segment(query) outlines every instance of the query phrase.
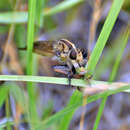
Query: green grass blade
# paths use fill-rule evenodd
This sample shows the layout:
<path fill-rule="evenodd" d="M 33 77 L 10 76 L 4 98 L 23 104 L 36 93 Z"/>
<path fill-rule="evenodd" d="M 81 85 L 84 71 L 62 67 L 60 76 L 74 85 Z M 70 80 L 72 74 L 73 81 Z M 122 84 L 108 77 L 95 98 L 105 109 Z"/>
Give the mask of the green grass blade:
<path fill-rule="evenodd" d="M 59 87 L 63 87 L 61 86 L 60 85 L 68 85 L 68 79 L 66 78 L 50 77 L 36 76 L 30 76 L 14 75 L 0 75 L 0 81 L 18 81 L 33 82 L 45 83 L 60 84 L 59 86 Z M 72 84 L 73 86 L 86 87 L 90 87 L 90 85 L 85 83 L 87 82 L 86 81 L 81 79 L 72 79 L 71 85 Z M 111 84 L 108 83 L 110 82 L 99 81 L 91 80 L 91 85 L 92 87 L 96 87 L 97 85 L 102 86 L 100 85 L 105 85 L 109 86 L 108 85 L 110 86 Z M 124 85 L 129 85 L 126 83 L 124 83 Z M 112 85 L 115 86 L 113 83 Z M 119 81 L 118 83 L 120 84 Z"/>
<path fill-rule="evenodd" d="M 7 98 L 9 91 L 7 86 L 0 86 L 0 108 L 2 106 L 5 101 L 6 97 Z"/>
<path fill-rule="evenodd" d="M 111 45 L 109 49 L 107 50 L 105 50 L 104 56 L 103 54 L 96 68 L 94 75 L 94 79 L 98 80 L 99 78 L 100 80 L 100 76 L 104 73 L 105 73 L 107 69 L 111 67 L 111 64 L 116 60 L 114 58 L 119 51 L 120 49 L 120 47 L 118 43 L 120 42 L 120 38 L 124 29 L 123 28 L 116 38 L 115 37 L 114 41 L 111 42 Z"/>
<path fill-rule="evenodd" d="M 99 107 L 98 111 L 94 125 L 93 130 L 97 130 L 99 123 L 101 119 L 101 116 L 103 112 L 107 99 L 107 95 L 105 95 L 105 98 L 104 96 Z"/>
<path fill-rule="evenodd" d="M 45 0 L 38 0 L 37 2 L 36 15 L 37 23 L 39 27 L 42 27 L 43 23 L 43 19 L 42 15 L 43 17 L 42 11 L 44 8 Z M 44 12 L 43 11 L 43 13 L 44 13 Z"/>
<path fill-rule="evenodd" d="M 112 6 L 108 15 L 106 19 L 103 27 L 100 34 L 94 49 L 92 52 L 92 53 L 88 62 L 88 66 L 86 66 L 86 69 L 88 70 L 88 74 L 87 72 L 86 77 L 88 77 L 88 75 L 93 75 L 93 73 L 101 55 L 104 47 L 112 30 L 112 29 L 117 18 L 121 8 L 123 4 L 124 0 L 114 0 L 112 4 Z"/>
<path fill-rule="evenodd" d="M 0 81 L 4 81 L 2 80 L 7 81 L 20 81 L 35 82 L 48 83 L 59 84 L 64 85 L 68 85 L 68 80 L 67 78 L 55 77 L 49 77 L 43 76 L 45 77 L 41 76 L 26 76 L 22 75 L 24 76 L 20 75 L 0 75 Z M 72 79 L 72 85 L 77 86 L 87 87 L 86 86 L 86 81 L 79 79 Z"/>
<path fill-rule="evenodd" d="M 64 0 L 64 1 L 57 5 L 53 8 L 49 10 L 45 13 L 45 17 L 47 15 L 48 16 L 53 15 L 59 12 L 65 11 L 67 9 L 71 8 L 76 5 L 84 1 L 85 0 Z"/>
<path fill-rule="evenodd" d="M 2 12 L 4 13 L 0 13 L 0 23 L 5 24 L 9 24 L 16 23 L 14 24 L 21 23 L 26 23 L 28 19 L 28 13 L 26 12 Z"/>
<path fill-rule="evenodd" d="M 29 0 L 29 11 L 28 24 L 27 39 L 27 73 L 28 75 L 32 75 L 32 61 L 33 63 L 32 58 L 32 51 L 33 47 L 34 35 L 34 28 L 35 16 L 36 0 Z"/>
<path fill-rule="evenodd" d="M 0 23 L 7 24 L 15 23 L 16 24 L 22 23 L 26 23 L 28 19 L 28 13 L 26 12 L 3 12 L 5 13 L 0 13 Z M 48 16 L 53 15 L 60 12 L 64 11 L 71 8 L 80 3 L 84 1 L 85 0 L 66 0 L 68 1 L 64 1 L 60 3 L 54 7 L 49 10 L 45 10 L 42 12 L 42 16 Z"/>
<path fill-rule="evenodd" d="M 119 54 L 118 54 L 114 65 L 112 69 L 112 72 L 110 76 L 109 81 L 112 82 L 115 78 L 118 71 L 118 69 L 121 59 L 122 56 L 125 48 L 128 42 L 128 39 L 130 35 L 130 32 L 129 27 L 127 27 L 126 32 L 125 32 L 120 40 L 120 43 L 117 44 L 120 45 L 120 49 Z M 96 119 L 95 121 L 93 130 L 97 130 L 99 123 L 101 119 L 102 114 L 107 100 L 107 95 L 104 97 L 103 98 L 99 107 L 99 108 Z"/>
<path fill-rule="evenodd" d="M 27 110 L 26 108 L 28 107 L 28 103 L 27 96 L 25 96 L 25 90 L 15 84 L 10 84 L 9 83 L 8 88 L 10 88 L 10 92 L 13 97 L 18 104 L 21 105 L 22 109 L 24 109 L 24 110 L 26 114 Z"/>
<path fill-rule="evenodd" d="M 126 28 L 126 32 L 124 32 L 124 33 L 120 41 L 122 41 L 118 44 L 122 45 L 120 47 L 120 51 L 118 55 L 117 56 L 115 63 L 112 69 L 112 72 L 110 76 L 109 81 L 112 82 L 116 77 L 116 73 L 117 75 L 119 65 L 124 51 L 126 46 L 128 42 L 128 40 L 130 36 L 130 26 Z"/>
<path fill-rule="evenodd" d="M 36 0 L 29 0 L 29 11 L 28 15 L 29 13 L 28 25 L 27 40 L 27 75 L 32 75 L 33 65 L 32 51 L 33 47 L 34 33 L 34 26 L 35 18 L 36 4 Z M 37 115 L 36 106 L 35 90 L 33 86 L 32 82 L 28 82 L 27 84 L 27 88 L 29 96 L 29 120 L 33 121 L 38 119 Z M 32 129 L 35 128 L 33 124 L 32 125 Z"/>
<path fill-rule="evenodd" d="M 10 101 L 9 98 L 10 100 L 9 96 L 9 94 L 6 99 L 5 105 L 6 117 L 6 118 L 10 118 L 11 116 L 10 108 L 9 101 Z M 11 127 L 10 122 L 9 124 L 7 120 L 6 124 L 7 130 L 11 130 Z"/>
<path fill-rule="evenodd" d="M 77 109 L 77 107 L 73 108 L 71 112 L 70 112 L 64 116 L 63 121 L 62 119 L 59 127 L 59 130 L 62 130 L 60 129 L 64 130 L 68 130 L 70 122 L 72 119 L 73 115 Z M 78 103 L 80 100 L 82 95 L 77 89 L 72 95 L 69 102 L 67 106 L 68 106 Z"/>

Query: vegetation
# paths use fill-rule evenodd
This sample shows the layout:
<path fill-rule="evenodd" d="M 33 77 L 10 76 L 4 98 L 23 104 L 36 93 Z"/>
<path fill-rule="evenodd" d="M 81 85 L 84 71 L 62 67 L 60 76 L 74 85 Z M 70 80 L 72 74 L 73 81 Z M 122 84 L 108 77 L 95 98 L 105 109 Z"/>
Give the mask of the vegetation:
<path fill-rule="evenodd" d="M 116 94 L 120 92 L 129 92 L 130 88 L 130 84 L 122 82 L 113 82 L 116 78 L 123 53 L 128 42 L 130 34 L 130 27 L 129 23 L 121 30 L 117 37 L 118 47 L 112 47 L 108 52 L 109 56 L 104 58 L 101 55 L 110 35 L 118 17 L 124 3 L 124 0 L 113 0 L 110 10 L 106 18 L 93 50 L 90 56 L 90 58 L 86 67 L 87 72 L 85 76 L 93 75 L 94 80 L 90 80 L 90 84 L 86 82 L 86 79 L 72 79 L 72 86 L 78 86 L 82 88 L 82 92 L 75 90 L 69 100 L 67 105 L 61 110 L 53 114 L 48 112 L 53 109 L 53 105 L 47 109 L 48 111 L 43 110 L 37 105 L 39 101 L 38 96 L 40 94 L 37 89 L 38 85 L 35 83 L 40 83 L 59 84 L 59 88 L 60 86 L 69 84 L 67 78 L 60 77 L 36 76 L 38 73 L 38 57 L 32 54 L 34 40 L 38 38 L 40 28 L 45 28 L 47 31 L 56 29 L 55 20 L 54 22 L 53 17 L 59 13 L 66 11 L 71 15 L 67 17 L 69 18 L 68 22 L 72 19 L 77 16 L 76 10 L 73 8 L 78 8 L 86 2 L 83 0 L 65 0 L 56 4 L 55 6 L 48 9 L 46 6 L 48 1 L 42 0 L 44 1 L 29 0 L 28 5 L 28 11 L 21 11 L 20 9 L 26 2 L 24 4 L 19 0 L 11 4 L 7 0 L 8 10 L 0 13 L 0 30 L 1 35 L 8 32 L 8 37 L 5 43 L 7 47 L 5 47 L 4 51 L 5 53 L 1 61 L 1 70 L 0 81 L 11 81 L 1 84 L 0 91 L 0 108 L 5 104 L 6 122 L 0 122 L 0 129 L 7 127 L 7 129 L 11 129 L 13 124 L 15 129 L 18 129 L 20 123 L 28 123 L 31 130 L 32 129 L 45 129 L 49 128 L 55 130 L 53 129 L 65 130 L 69 129 L 70 124 L 75 113 L 78 108 L 83 105 L 83 99 L 87 94 L 86 103 L 87 104 L 97 101 L 98 99 L 102 99 L 93 128 L 93 130 L 97 130 L 100 122 L 101 118 L 106 102 L 108 96 Z M 27 52 L 19 52 L 19 56 L 21 60 L 21 64 L 26 64 L 26 74 L 24 74 L 19 63 L 14 62 L 10 63 L 5 63 L 5 54 L 7 57 L 8 50 L 13 42 L 15 41 L 17 47 L 23 47 L 27 44 Z M 111 65 L 112 61 L 114 63 L 111 71 L 109 77 L 108 81 L 102 81 L 98 80 L 100 76 L 107 67 Z M 15 75 L 11 74 L 4 73 L 5 64 L 8 69 L 15 71 Z M 15 102 L 15 107 L 14 109 L 16 114 L 13 114 L 12 109 L 10 104 L 12 101 L 11 97 Z M 26 92 L 21 86 L 20 82 L 28 90 Z M 0 8 L 4 8 L 5 4 L 3 0 Z M 21 115 L 26 115 L 22 121 L 20 118 Z M 47 116 L 39 116 L 39 111 L 45 115 Z M 19 59 L 16 53 L 17 62 Z M 27 34 L 26 29 L 25 24 L 27 24 Z M 27 84 L 23 84 L 26 80 Z M 71 12 L 75 14 L 72 16 Z M 98 21 L 101 19 L 99 17 Z"/>

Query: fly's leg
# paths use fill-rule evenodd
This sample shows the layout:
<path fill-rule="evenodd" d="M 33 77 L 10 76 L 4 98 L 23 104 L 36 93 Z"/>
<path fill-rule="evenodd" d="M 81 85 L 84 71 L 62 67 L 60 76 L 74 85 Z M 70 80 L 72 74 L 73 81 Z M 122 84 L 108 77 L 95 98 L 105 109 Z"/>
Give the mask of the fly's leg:
<path fill-rule="evenodd" d="M 87 80 L 92 79 L 93 75 L 87 75 L 89 76 L 85 79 Z"/>
<path fill-rule="evenodd" d="M 68 67 L 64 65 L 55 65 L 54 67 L 53 65 L 53 70 L 58 73 L 65 74 L 63 75 L 68 75 L 69 70 L 70 71 Z"/>
<path fill-rule="evenodd" d="M 67 75 L 69 87 L 71 86 L 71 80 L 73 76 L 71 71 L 70 70 L 68 66 L 62 65 L 55 65 L 57 66 L 53 66 L 53 70 L 56 72 L 66 75 Z"/>
<path fill-rule="evenodd" d="M 93 76 L 94 75 L 89 75 L 85 80 L 87 81 L 90 86 L 91 86 L 91 82 L 90 82 Z"/>
<path fill-rule="evenodd" d="M 69 87 L 74 87 L 72 86 L 71 85 L 71 80 L 73 77 L 72 73 L 73 72 L 69 71 L 67 76 L 68 78 Z"/>

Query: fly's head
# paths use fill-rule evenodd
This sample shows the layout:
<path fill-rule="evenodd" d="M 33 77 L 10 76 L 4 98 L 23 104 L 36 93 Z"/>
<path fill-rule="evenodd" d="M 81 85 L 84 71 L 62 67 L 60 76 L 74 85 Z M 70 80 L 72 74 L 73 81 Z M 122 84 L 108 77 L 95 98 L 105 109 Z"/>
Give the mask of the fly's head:
<path fill-rule="evenodd" d="M 76 73 L 78 73 L 80 75 L 84 75 L 86 72 L 85 67 L 87 63 L 88 57 L 87 52 L 83 49 L 79 49 L 78 47 L 76 50 L 73 50 L 75 49 L 71 50 L 69 57 L 71 62 L 74 67 L 76 71 Z"/>

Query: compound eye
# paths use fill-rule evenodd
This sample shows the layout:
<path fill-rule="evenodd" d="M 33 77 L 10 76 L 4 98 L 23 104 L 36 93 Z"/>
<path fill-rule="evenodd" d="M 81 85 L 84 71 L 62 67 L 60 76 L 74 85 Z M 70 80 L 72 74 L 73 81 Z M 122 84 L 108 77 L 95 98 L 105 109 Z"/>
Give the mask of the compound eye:
<path fill-rule="evenodd" d="M 77 54 L 75 50 L 71 50 L 70 55 L 70 59 L 75 60 L 76 60 Z"/>
<path fill-rule="evenodd" d="M 87 53 L 84 49 L 81 49 L 81 50 L 83 57 L 83 58 L 87 58 L 88 54 Z"/>
<path fill-rule="evenodd" d="M 83 58 L 87 58 L 87 53 L 85 51 L 83 54 Z"/>

